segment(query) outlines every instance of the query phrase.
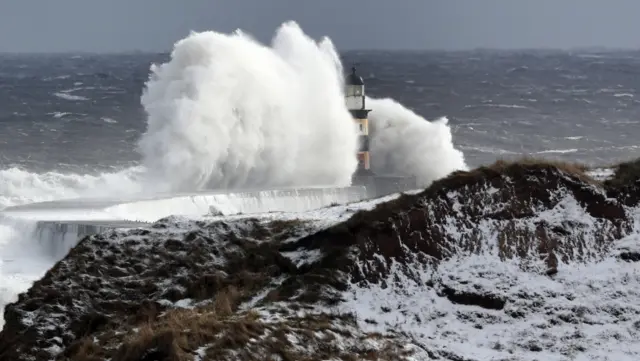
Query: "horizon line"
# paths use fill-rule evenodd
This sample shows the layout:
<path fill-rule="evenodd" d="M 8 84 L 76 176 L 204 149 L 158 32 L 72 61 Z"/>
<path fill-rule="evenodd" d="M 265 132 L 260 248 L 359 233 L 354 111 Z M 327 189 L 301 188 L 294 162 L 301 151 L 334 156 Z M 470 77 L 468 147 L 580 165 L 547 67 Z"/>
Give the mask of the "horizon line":
<path fill-rule="evenodd" d="M 449 49 L 445 48 L 358 48 L 338 49 L 339 53 L 375 52 L 400 53 L 406 53 L 410 52 L 417 53 L 436 53 L 492 52 L 525 52 L 530 51 L 565 52 L 579 51 L 586 52 L 611 52 L 640 51 L 640 46 L 636 47 L 590 46 L 560 47 L 522 47 L 518 48 L 494 47 L 485 47 L 479 46 L 470 48 L 453 48 Z M 0 56 L 7 55 L 133 55 L 137 54 L 152 55 L 165 55 L 171 53 L 172 49 L 162 50 L 152 50 L 127 49 L 123 50 L 98 51 L 94 50 L 70 50 L 42 51 L 36 50 L 22 51 L 8 50 L 6 51 L 0 50 Z"/>

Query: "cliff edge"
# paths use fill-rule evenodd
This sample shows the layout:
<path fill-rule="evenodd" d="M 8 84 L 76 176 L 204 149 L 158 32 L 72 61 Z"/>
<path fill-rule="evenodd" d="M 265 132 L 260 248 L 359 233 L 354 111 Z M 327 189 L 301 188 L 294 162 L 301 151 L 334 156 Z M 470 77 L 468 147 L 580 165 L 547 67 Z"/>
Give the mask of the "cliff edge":
<path fill-rule="evenodd" d="M 5 309 L 5 324 L 0 336 L 0 360 L 106 360 L 117 361 L 160 360 L 508 360 L 574 360 L 636 359 L 640 353 L 640 321 L 639 208 L 640 192 L 635 162 L 620 166 L 612 178 L 604 182 L 593 180 L 579 167 L 562 163 L 525 160 L 513 163 L 501 162 L 467 172 L 457 172 L 421 191 L 298 214 L 274 213 L 231 217 L 165 218 L 146 228 L 110 231 L 84 238 L 38 282 Z"/>

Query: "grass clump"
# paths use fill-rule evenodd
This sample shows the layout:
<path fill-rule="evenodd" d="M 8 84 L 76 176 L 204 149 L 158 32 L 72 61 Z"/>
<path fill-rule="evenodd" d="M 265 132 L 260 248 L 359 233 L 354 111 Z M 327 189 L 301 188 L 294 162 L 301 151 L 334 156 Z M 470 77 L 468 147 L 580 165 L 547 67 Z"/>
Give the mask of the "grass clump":
<path fill-rule="evenodd" d="M 479 170 L 484 168 L 499 172 L 503 172 L 512 169 L 522 167 L 530 169 L 554 167 L 565 173 L 576 177 L 586 182 L 591 183 L 597 182 L 593 178 L 588 175 L 587 172 L 590 168 L 589 166 L 577 162 L 573 162 L 553 159 L 546 159 L 527 156 L 511 160 L 500 159 L 488 166 L 477 168 Z"/>
<path fill-rule="evenodd" d="M 631 185 L 637 182 L 640 178 L 640 159 L 636 159 L 631 161 L 625 162 L 619 164 L 614 167 L 615 171 L 613 176 L 605 182 L 606 185 L 614 187 L 619 187 L 624 186 Z"/>

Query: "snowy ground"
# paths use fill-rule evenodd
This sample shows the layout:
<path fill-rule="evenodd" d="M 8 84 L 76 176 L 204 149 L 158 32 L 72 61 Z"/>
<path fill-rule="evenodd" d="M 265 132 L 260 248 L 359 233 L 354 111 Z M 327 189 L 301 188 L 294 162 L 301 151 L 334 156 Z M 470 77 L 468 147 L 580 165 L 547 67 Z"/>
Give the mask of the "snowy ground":
<path fill-rule="evenodd" d="M 438 294 L 437 288 L 427 288 L 408 278 L 397 279 L 402 273 L 394 273 L 394 280 L 388 280 L 389 288 L 355 288 L 347 293 L 347 302 L 341 306 L 342 310 L 356 312 L 362 328 L 368 331 L 404 330 L 413 340 L 429 349 L 452 353 L 470 360 L 626 360 L 637 360 L 640 354 L 640 264 L 627 263 L 611 258 L 598 263 L 564 269 L 553 278 L 524 272 L 516 265 L 503 262 L 494 257 L 472 256 L 461 259 L 454 258 L 441 265 L 436 275 L 424 274 L 425 283 L 435 276 L 441 283 L 457 289 L 470 288 L 477 292 L 495 293 L 508 302 L 503 310 L 492 310 L 474 306 L 457 305 Z"/>
<path fill-rule="evenodd" d="M 401 345 L 402 350 L 414 352 L 406 361 L 431 359 L 477 361 L 483 360 L 520 361 L 548 360 L 553 361 L 634 361 L 640 358 L 640 262 L 625 261 L 621 254 L 636 254 L 640 249 L 640 209 L 625 209 L 634 229 L 603 254 L 598 252 L 601 233 L 611 227 L 610 220 L 591 215 L 569 191 L 549 191 L 552 206 L 546 210 L 543 203 L 531 203 L 533 215 L 511 220 L 483 217 L 497 213 L 504 204 L 498 190 L 485 185 L 475 190 L 452 191 L 423 208 L 428 212 L 437 212 L 444 202 L 448 213 L 434 225 L 442 237 L 463 243 L 469 235 L 465 226 L 482 232 L 482 249 L 470 251 L 459 250 L 436 265 L 411 258 L 402 260 L 385 257 L 378 249 L 369 262 L 378 262 L 388 271 L 381 282 L 351 283 L 347 289 L 338 291 L 343 301 L 331 306 L 316 304 L 299 305 L 304 288 L 288 301 L 266 302 L 273 291 L 280 289 L 296 275 L 275 276 L 247 302 L 240 305 L 238 317 L 244 317 L 242 312 L 257 312 L 264 332 L 247 347 L 258 350 L 260 342 L 285 329 L 288 342 L 294 350 L 318 353 L 324 341 L 342 350 L 369 349 L 377 351 Z M 360 210 L 370 210 L 380 203 L 399 197 L 392 195 L 382 199 L 337 205 L 301 213 L 273 212 L 229 216 L 171 217 L 148 230 L 106 232 L 110 243 L 98 240 L 87 246 L 94 250 L 85 254 L 92 259 L 80 265 L 68 263 L 62 267 L 79 267 L 96 266 L 95 275 L 83 275 L 82 279 L 102 283 L 104 294 L 117 294 L 119 282 L 127 282 L 127 291 L 152 267 L 161 267 L 165 256 L 180 258 L 192 252 L 178 247 L 175 240 L 186 239 L 196 232 L 205 232 L 209 248 L 199 248 L 206 263 L 198 262 L 198 272 L 226 272 L 227 256 L 244 252 L 238 243 L 229 243 L 230 235 L 245 237 L 258 225 L 268 226 L 274 221 L 298 221 L 300 225 L 294 236 L 281 241 L 283 245 L 294 244 L 302 237 L 343 222 Z M 555 275 L 547 276 L 536 259 L 504 258 L 500 250 L 498 234 L 507 224 L 523 230 L 537 230 L 540 225 L 567 230 L 580 238 L 580 254 L 559 262 Z M 187 291 L 175 281 L 190 276 L 185 272 L 173 274 L 164 272 L 168 277 L 156 286 L 160 291 L 152 293 L 155 302 L 170 309 L 190 309 L 208 304 L 195 302 L 191 297 L 169 299 Z M 327 259 L 321 249 L 301 245 L 294 251 L 281 251 L 297 268 L 314 267 Z M 115 272 L 128 274 L 130 265 L 113 252 L 113 246 L 122 247 L 145 260 L 145 271 L 137 276 L 118 276 L 111 284 L 99 275 Z M 64 326 L 64 319 L 44 309 L 23 313 L 22 324 L 50 330 Z M 324 324 L 311 334 L 299 322 L 310 316 Z M 447 294 L 451 292 L 481 298 L 483 303 L 455 301 Z M 193 356 L 203 360 L 213 351 L 213 343 L 198 346 Z M 80 286 L 60 274 L 65 287 L 72 291 Z M 363 269 L 370 266 L 359 262 L 354 250 L 353 267 Z M 62 349 L 53 337 L 50 351 L 55 354 Z M 586 189 L 601 197 L 603 192 L 586 183 Z M 465 192 L 474 194 L 481 203 L 471 202 Z M 88 309 L 93 299 L 89 296 L 81 306 Z M 394 220 L 394 227 L 414 226 Z M 480 206 L 482 213 L 468 212 L 471 208 Z M 407 248 L 407 240 L 397 239 L 401 247 Z M 261 245 L 269 240 L 253 239 Z M 148 254 L 153 254 L 155 262 L 149 262 Z M 334 316 L 324 320 L 322 313 Z M 115 263 L 107 266 L 102 259 Z M 610 176 L 602 170 L 601 177 Z"/>
<path fill-rule="evenodd" d="M 615 172 L 615 169 L 611 168 L 595 168 L 586 172 L 589 176 L 599 181 L 603 181 L 613 176 Z"/>

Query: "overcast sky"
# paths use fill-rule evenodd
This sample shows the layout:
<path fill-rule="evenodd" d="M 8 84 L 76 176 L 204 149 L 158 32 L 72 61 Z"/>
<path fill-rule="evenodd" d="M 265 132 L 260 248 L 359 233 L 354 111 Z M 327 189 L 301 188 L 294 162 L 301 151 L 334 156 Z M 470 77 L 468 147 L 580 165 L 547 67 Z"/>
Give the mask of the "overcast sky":
<path fill-rule="evenodd" d="M 168 51 L 174 42 L 188 34 L 189 30 L 214 30 L 228 32 L 240 27 L 261 40 L 268 41 L 279 24 L 287 20 L 297 20 L 306 32 L 314 36 L 329 35 L 340 49 L 399 49 L 530 48 L 546 47 L 557 48 L 596 46 L 640 48 L 640 0 L 332 0 L 0 0 L 0 52 L 98 51 L 103 52 L 138 50 L 149 51 Z"/>

